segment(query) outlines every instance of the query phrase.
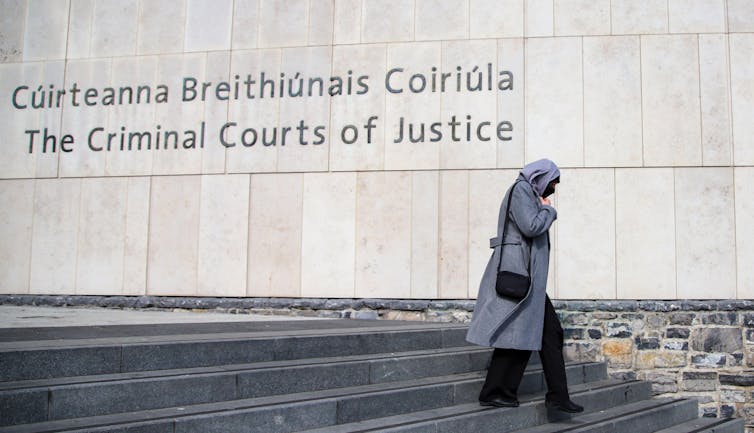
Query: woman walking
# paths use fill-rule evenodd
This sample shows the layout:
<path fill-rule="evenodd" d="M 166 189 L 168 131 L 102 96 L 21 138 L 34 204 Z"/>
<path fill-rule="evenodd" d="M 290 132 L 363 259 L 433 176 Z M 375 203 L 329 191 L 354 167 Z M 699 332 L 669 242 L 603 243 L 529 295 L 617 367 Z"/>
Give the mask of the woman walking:
<path fill-rule="evenodd" d="M 472 343 L 495 348 L 479 398 L 480 404 L 487 406 L 518 407 L 518 389 L 532 350 L 539 352 L 548 389 L 546 400 L 546 407 L 572 413 L 582 412 L 583 408 L 570 400 L 563 356 L 563 330 L 546 291 L 550 249 L 549 228 L 558 216 L 548 197 L 553 193 L 560 180 L 560 173 L 556 164 L 546 158 L 526 165 L 503 199 L 500 211 L 497 237 L 492 239 L 490 245 L 494 251 L 483 275 L 467 340 Z M 498 296 L 495 287 L 499 269 L 530 276 L 529 291 L 522 300 Z"/>

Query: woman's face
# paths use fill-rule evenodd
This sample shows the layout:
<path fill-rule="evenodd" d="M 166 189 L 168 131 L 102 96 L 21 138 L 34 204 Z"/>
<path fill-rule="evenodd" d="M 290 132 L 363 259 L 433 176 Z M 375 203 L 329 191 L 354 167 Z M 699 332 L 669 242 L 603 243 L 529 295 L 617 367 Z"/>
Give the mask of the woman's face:
<path fill-rule="evenodd" d="M 545 189 L 542 195 L 543 198 L 545 198 L 554 193 L 555 193 L 556 185 L 560 182 L 555 181 L 551 181 Z"/>

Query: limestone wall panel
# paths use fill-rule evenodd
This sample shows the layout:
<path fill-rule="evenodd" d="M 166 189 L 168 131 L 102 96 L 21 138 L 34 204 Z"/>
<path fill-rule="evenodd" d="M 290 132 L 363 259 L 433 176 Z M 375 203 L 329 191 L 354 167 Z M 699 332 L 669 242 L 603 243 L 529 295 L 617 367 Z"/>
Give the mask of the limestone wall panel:
<path fill-rule="evenodd" d="M 226 168 L 226 148 L 220 140 L 219 132 L 228 119 L 228 113 L 229 101 L 215 100 L 204 105 L 201 119 L 205 122 L 205 134 L 204 147 L 200 151 L 201 164 L 200 169 L 201 173 L 224 173 Z M 204 79 L 216 85 L 221 82 L 234 83 L 233 77 L 227 74 L 230 69 L 231 55 L 227 52 L 207 52 Z"/>
<path fill-rule="evenodd" d="M 623 37 L 592 37 L 584 38 L 584 139 L 585 165 L 601 167 L 642 166 L 641 74 L 640 65 L 640 43 L 638 37 L 627 36 Z"/>
<path fill-rule="evenodd" d="M 502 39 L 498 41 L 497 62 L 500 71 L 510 71 L 513 75 L 512 90 L 498 91 L 497 102 L 497 121 L 507 120 L 512 123 L 513 129 L 510 140 L 502 140 L 497 138 L 497 168 L 522 167 L 525 159 L 525 109 L 524 84 L 525 70 L 524 39 Z"/>
<path fill-rule="evenodd" d="M 203 53 L 161 56 L 158 58 L 157 81 L 167 86 L 172 92 L 167 103 L 155 105 L 155 124 L 161 126 L 162 131 L 174 131 L 179 134 L 170 139 L 170 143 L 163 142 L 159 151 L 154 151 L 152 174 L 157 175 L 188 174 L 200 174 L 202 165 L 202 153 L 201 143 L 205 104 L 201 103 L 202 83 L 206 79 L 207 54 Z M 197 80 L 196 95 L 186 93 L 187 100 L 183 100 L 184 77 Z M 205 145 L 210 131 L 209 122 L 206 122 L 204 131 Z"/>
<path fill-rule="evenodd" d="M 334 0 L 334 19 L 333 40 L 334 44 L 348 44 L 359 43 L 361 39 L 362 17 L 362 0 Z"/>
<path fill-rule="evenodd" d="M 754 299 L 754 269 L 751 265 L 754 261 L 754 203 L 750 200 L 754 187 L 754 167 L 740 167 L 735 169 L 735 214 L 736 236 L 737 278 L 737 299 Z"/>
<path fill-rule="evenodd" d="M 308 45 L 331 45 L 333 42 L 333 35 L 334 31 L 333 27 L 334 5 L 332 0 L 310 0 L 309 7 L 309 18 L 308 41 Z"/>
<path fill-rule="evenodd" d="M 251 206 L 249 222 L 249 243 L 247 296 L 265 296 L 294 297 L 301 296 L 302 276 L 302 250 L 304 174 L 260 174 L 251 176 Z M 319 261 L 327 261 L 321 257 L 314 260 L 312 271 L 316 271 Z M 317 235 L 317 221 L 312 221 L 313 236 Z M 312 244 L 313 249 L 320 246 Z M 324 281 L 317 283 L 325 285 Z"/>
<path fill-rule="evenodd" d="M 200 200 L 201 176 L 159 176 L 152 178 L 150 209 L 150 222 L 148 256 L 147 295 L 162 296 L 194 296 L 198 294 L 197 286 Z"/>
<path fill-rule="evenodd" d="M 97 295 L 121 294 L 123 286 L 124 272 L 124 264 L 128 186 L 128 178 L 90 178 L 81 180 L 81 200 L 76 267 L 76 294 Z"/>
<path fill-rule="evenodd" d="M 728 30 L 731 32 L 754 32 L 754 3 L 748 0 L 727 0 L 728 26 Z"/>
<path fill-rule="evenodd" d="M 81 59 L 89 57 L 92 43 L 92 26 L 94 14 L 95 0 L 70 0 L 70 10 L 68 20 L 68 28 L 66 54 L 67 59 Z"/>
<path fill-rule="evenodd" d="M 734 217 L 734 188 L 732 168 L 678 168 L 675 172 L 676 253 L 678 270 L 677 295 L 679 299 L 727 299 L 736 297 L 736 270 L 735 241 L 736 237 Z"/>
<path fill-rule="evenodd" d="M 642 98 L 645 166 L 692 166 L 702 164 L 702 154 L 700 115 L 698 39 L 696 35 L 674 35 L 670 36 L 642 36 L 641 42 L 642 70 Z"/>
<path fill-rule="evenodd" d="M 0 245 L 0 293 L 13 294 L 29 293 L 29 276 L 32 235 L 32 227 L 34 212 L 34 180 L 2 180 L 0 184 L 0 202 L 5 203 L 0 209 L 0 237 L 3 241 Z"/>
<path fill-rule="evenodd" d="M 416 15 L 415 28 L 415 38 L 417 41 L 424 40 L 438 40 L 461 39 L 468 38 L 469 34 L 469 0 L 415 0 Z"/>
<path fill-rule="evenodd" d="M 295 93 L 301 86 L 301 96 L 293 97 L 288 93 L 280 101 L 279 134 L 280 138 L 277 149 L 278 157 L 276 168 L 278 172 L 303 172 L 324 171 L 328 170 L 328 160 L 329 142 L 324 138 L 319 138 L 315 132 L 319 131 L 323 137 L 327 136 L 327 129 L 329 121 L 331 100 L 327 93 L 331 68 L 332 51 L 330 47 L 291 48 L 282 50 L 281 70 L 294 83 L 291 89 Z M 317 85 L 310 86 L 310 78 L 322 78 L 322 89 Z M 283 128 L 290 128 L 284 146 L 282 142 Z M 301 128 L 302 120 L 306 129 Z M 266 149 L 255 149 L 261 151 Z"/>
<path fill-rule="evenodd" d="M 226 132 L 226 142 L 234 146 L 227 148 L 227 171 L 231 173 L 247 173 L 274 172 L 277 166 L 278 146 L 265 146 L 263 142 L 272 143 L 273 131 L 278 125 L 280 100 L 277 94 L 273 98 L 269 89 L 262 91 L 259 86 L 255 86 L 254 91 L 255 99 L 250 101 L 244 98 L 229 101 L 228 121 L 238 123 Z M 261 80 L 261 72 L 265 73 L 265 80 L 276 79 L 280 75 L 281 50 L 234 51 L 231 60 L 230 78 L 238 75 L 244 79 L 249 75 L 256 80 Z M 253 131 L 245 132 L 248 128 Z"/>
<path fill-rule="evenodd" d="M 259 0 L 234 0 L 233 5 L 233 22 L 231 48 L 235 50 L 252 49 L 258 47 L 259 24 Z"/>
<path fill-rule="evenodd" d="M 668 4 L 667 0 L 645 0 L 641 1 L 629 0 L 612 0 L 611 5 L 611 20 L 612 34 L 618 35 L 629 34 L 662 34 L 668 32 Z"/>
<path fill-rule="evenodd" d="M 728 165 L 732 163 L 731 123 L 730 106 L 730 83 L 728 70 L 729 60 L 729 47 L 727 35 L 700 35 L 699 38 L 701 114 L 701 122 L 703 153 L 703 165 Z"/>
<path fill-rule="evenodd" d="M 411 298 L 432 299 L 438 297 L 438 268 L 439 234 L 439 171 L 415 171 L 411 173 L 412 179 L 411 190 Z"/>
<path fill-rule="evenodd" d="M 397 172 L 363 172 L 357 174 L 356 222 L 355 289 L 356 298 L 410 298 L 411 287 L 411 173 L 395 171 Z"/>
<path fill-rule="evenodd" d="M 468 264 L 469 226 L 469 216 L 468 212 L 469 198 L 469 171 L 458 170 L 440 172 L 440 193 L 439 197 L 440 209 L 439 232 L 439 298 L 446 299 L 453 299 L 464 298 L 468 296 L 469 274 Z"/>
<path fill-rule="evenodd" d="M 524 0 L 525 14 L 525 36 L 530 37 L 535 37 L 552 36 L 554 31 L 554 9 L 553 0 Z"/>
<path fill-rule="evenodd" d="M 669 31 L 672 33 L 699 33 L 722 32 L 726 31 L 725 0 L 668 0 L 669 20 Z"/>
<path fill-rule="evenodd" d="M 91 43 L 89 53 L 89 57 L 106 57 L 136 55 L 137 41 L 138 0 L 97 0 L 94 5 L 91 28 Z"/>
<path fill-rule="evenodd" d="M 233 0 L 187 0 L 186 7 L 186 17 L 184 47 L 184 52 L 226 50 L 231 47 L 231 36 L 233 13 Z"/>
<path fill-rule="evenodd" d="M 414 39 L 414 0 L 363 0 L 363 18 L 361 42 L 366 43 L 393 42 L 410 41 Z"/>
<path fill-rule="evenodd" d="M 112 132 L 117 133 L 122 131 L 108 131 L 104 130 L 108 122 L 108 109 L 101 105 L 103 92 L 100 90 L 111 85 L 111 68 L 112 62 L 110 59 L 78 60 L 68 62 L 65 77 L 65 88 L 70 89 L 76 82 L 81 90 L 77 95 L 76 107 L 73 103 L 73 96 L 67 95 L 68 101 L 63 107 L 62 120 L 62 131 L 73 136 L 77 142 L 73 152 L 60 154 L 60 177 L 77 177 L 102 176 L 106 174 L 107 153 L 105 151 L 108 139 L 106 135 Z M 88 144 L 90 135 L 92 136 L 92 146 L 103 151 L 91 151 Z M 86 93 L 93 89 L 92 98 L 86 98 Z M 101 130 L 91 134 L 95 128 L 104 128 Z"/>
<path fill-rule="evenodd" d="M 575 167 L 583 165 L 583 96 L 582 73 L 582 38 L 571 38 L 564 37 L 547 39 L 527 39 L 526 44 L 526 130 L 527 162 L 546 157 L 556 161 L 562 167 Z"/>
<path fill-rule="evenodd" d="M 33 109 L 32 92 L 38 91 L 40 84 L 45 91 L 51 85 L 56 89 L 63 89 L 64 62 L 39 62 L 24 64 L 16 63 L 0 64 L 0 92 L 9 97 L 0 107 L 0 151 L 4 155 L 0 160 L 0 178 L 16 178 L 53 177 L 58 175 L 58 156 L 61 152 L 61 108 Z M 27 108 L 19 109 L 13 106 L 13 95 L 19 86 L 28 86 L 28 90 L 22 90 L 17 93 L 16 104 Z M 44 148 L 44 141 L 45 128 L 49 136 L 55 136 L 55 139 L 48 139 L 46 152 Z M 24 131 L 36 131 L 30 154 L 30 135 Z M 39 91 L 35 100 L 39 101 Z M 74 147 L 70 143 L 67 148 Z"/>
<path fill-rule="evenodd" d="M 249 175 L 235 174 L 237 175 L 209 175 L 201 176 L 201 182 L 198 247 L 197 292 L 205 296 L 246 296 L 249 207 Z"/>
<path fill-rule="evenodd" d="M 615 286 L 615 189 L 613 169 L 586 169 L 582 170 L 562 170 L 562 183 L 558 186 L 557 273 L 558 297 L 568 299 L 612 299 L 616 297 Z"/>
<path fill-rule="evenodd" d="M 31 253 L 29 293 L 36 294 L 74 294 L 76 286 L 76 267 L 79 221 L 81 179 L 37 179 L 35 187 Z"/>
<path fill-rule="evenodd" d="M 2 0 L 0 3 L 0 10 L 4 11 L 0 18 L 0 63 L 21 61 L 23 59 L 24 39 L 26 20 L 25 20 L 28 2 L 24 0 Z"/>
<path fill-rule="evenodd" d="M 308 173 L 304 175 L 302 240 L 301 255 L 302 259 L 301 274 L 301 296 L 328 297 L 343 297 L 348 298 L 354 296 L 355 266 L 356 181 L 356 172 L 322 174 L 316 173 Z"/>
<path fill-rule="evenodd" d="M 176 0 L 178 1 L 163 2 L 145 1 L 139 2 L 137 48 L 137 54 L 142 55 L 175 53 L 183 51 L 185 35 L 186 11 L 186 0 Z"/>
<path fill-rule="evenodd" d="M 586 35 L 605 35 L 610 34 L 611 28 L 610 13 L 611 15 L 611 4 L 610 0 L 556 0 L 554 3 L 554 36 Z"/>
<path fill-rule="evenodd" d="M 149 146 L 153 146 L 156 142 L 157 134 L 155 116 L 157 90 L 155 85 L 151 85 L 150 90 L 150 102 L 118 105 L 107 108 L 107 133 L 120 133 L 122 126 L 133 132 L 148 132 L 152 134 L 149 141 Z M 152 171 L 153 159 L 162 157 L 161 152 L 147 149 L 148 145 L 146 141 L 141 144 L 141 150 L 139 150 L 140 141 L 125 139 L 124 144 L 124 150 L 120 149 L 119 141 L 115 141 L 115 147 L 110 151 L 104 151 L 106 159 L 106 174 L 112 176 L 141 175 L 150 175 Z M 157 83 L 158 60 L 156 56 L 131 57 L 117 58 L 112 60 L 112 83 L 113 87 L 127 86 L 133 88 L 133 102 L 138 100 L 138 85 L 142 83 Z M 81 150 L 88 151 L 82 142 Z"/>
<path fill-rule="evenodd" d="M 432 123 L 441 122 L 441 93 L 431 91 L 432 66 L 436 67 L 439 72 L 441 65 L 441 42 L 420 42 L 419 43 L 389 44 L 387 55 L 387 69 L 400 68 L 405 70 L 391 74 L 390 85 L 397 93 L 387 92 L 385 99 L 386 108 L 385 129 L 385 168 L 389 170 L 398 169 L 439 169 L 440 143 L 431 141 L 430 130 Z M 413 93 L 410 86 L 413 74 L 421 74 L 426 80 L 426 90 L 420 93 Z M 415 143 L 410 140 L 409 132 L 413 132 Z M 417 85 L 422 82 L 417 79 Z M 423 136 L 419 132 L 423 130 Z"/>
<path fill-rule="evenodd" d="M 373 45 L 335 46 L 333 56 L 333 75 L 343 79 L 343 95 L 333 96 L 331 103 L 331 116 L 329 136 L 330 144 L 330 170 L 336 171 L 365 170 L 380 170 L 384 168 L 385 116 L 385 87 L 383 81 L 386 71 L 386 46 L 382 44 Z M 369 76 L 364 81 L 368 86 L 368 90 L 358 84 L 359 79 L 364 76 Z M 365 128 L 370 117 L 378 117 L 373 122 L 374 127 L 370 129 Z M 352 84 L 350 95 L 346 95 L 350 74 Z"/>
<path fill-rule="evenodd" d="M 519 38 L 523 37 L 524 31 L 524 0 L 470 0 L 469 16 L 470 38 L 474 39 L 483 38 Z"/>
<path fill-rule="evenodd" d="M 754 115 L 754 82 L 751 78 L 754 74 L 754 34 L 731 34 L 730 38 L 731 84 L 733 135 L 734 150 L 733 148 L 734 161 L 735 165 L 754 165 L 754 122 L 750 122 Z"/>
<path fill-rule="evenodd" d="M 151 181 L 150 177 L 128 177 L 128 190 L 123 269 L 124 270 L 122 294 L 127 295 L 145 295 L 147 291 L 147 267 L 148 245 Z"/>
<path fill-rule="evenodd" d="M 58 60 L 66 57 L 66 41 L 68 21 L 69 0 L 51 0 L 27 1 L 25 21 L 23 36 L 23 61 L 29 61 Z"/>
<path fill-rule="evenodd" d="M 615 174 L 616 224 L 616 263 L 617 297 L 621 299 L 674 299 L 676 295 L 676 255 L 674 209 L 674 174 L 671 168 L 629 168 L 617 169 Z"/>
<path fill-rule="evenodd" d="M 442 51 L 442 70 L 454 74 L 441 98 L 443 126 L 442 124 L 443 137 L 440 143 L 440 169 L 494 168 L 497 163 L 497 102 L 498 92 L 497 87 L 498 75 L 496 69 L 497 44 L 495 40 L 443 42 Z M 455 136 L 449 124 L 454 118 L 457 124 Z M 490 122 L 479 135 L 480 122 Z M 457 80 L 459 72 L 461 77 L 461 90 L 459 93 Z"/>
<path fill-rule="evenodd" d="M 259 48 L 305 46 L 307 42 L 309 17 L 309 2 L 305 0 L 288 0 L 284 1 L 274 0 L 260 0 L 259 15 Z"/>

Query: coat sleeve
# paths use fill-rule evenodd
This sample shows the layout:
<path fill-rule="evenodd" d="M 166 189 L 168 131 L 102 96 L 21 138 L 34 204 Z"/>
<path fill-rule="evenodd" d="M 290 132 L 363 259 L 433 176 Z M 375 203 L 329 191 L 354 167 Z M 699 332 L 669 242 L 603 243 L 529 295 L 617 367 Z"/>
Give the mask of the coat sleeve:
<path fill-rule="evenodd" d="M 518 228 L 523 235 L 529 238 L 534 238 L 547 232 L 557 217 L 557 212 L 553 207 L 539 203 L 536 196 L 532 192 L 530 188 L 518 187 L 512 190 L 513 195 L 511 204 L 510 215 Z"/>

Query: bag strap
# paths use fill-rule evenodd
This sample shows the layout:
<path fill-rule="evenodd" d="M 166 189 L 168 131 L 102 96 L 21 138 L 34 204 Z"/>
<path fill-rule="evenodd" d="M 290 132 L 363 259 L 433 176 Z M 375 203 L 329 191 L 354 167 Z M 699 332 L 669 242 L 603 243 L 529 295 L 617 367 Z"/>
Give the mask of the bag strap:
<path fill-rule="evenodd" d="M 493 241 L 499 240 L 500 250 L 500 258 L 497 268 L 499 272 L 502 264 L 503 251 L 504 245 L 505 236 L 507 228 L 507 224 L 509 216 L 509 210 L 514 190 L 518 183 L 522 179 L 517 179 L 510 189 L 508 193 L 508 198 L 507 203 L 505 207 L 505 211 L 504 216 L 502 215 L 499 216 L 499 222 L 502 218 L 502 234 L 500 234 L 501 229 L 500 225 L 498 228 L 499 238 L 494 238 L 490 240 L 491 248 L 494 248 Z M 527 263 L 527 272 L 530 273 L 530 268 L 531 254 L 530 252 L 530 257 Z M 502 206 L 501 211 L 502 213 Z M 530 247 L 531 250 L 531 244 Z"/>

